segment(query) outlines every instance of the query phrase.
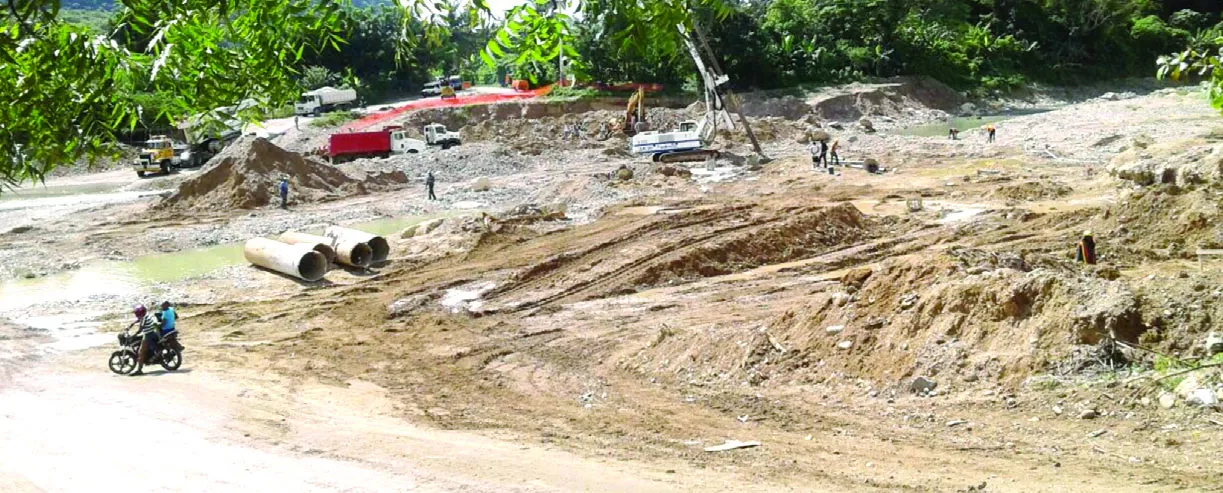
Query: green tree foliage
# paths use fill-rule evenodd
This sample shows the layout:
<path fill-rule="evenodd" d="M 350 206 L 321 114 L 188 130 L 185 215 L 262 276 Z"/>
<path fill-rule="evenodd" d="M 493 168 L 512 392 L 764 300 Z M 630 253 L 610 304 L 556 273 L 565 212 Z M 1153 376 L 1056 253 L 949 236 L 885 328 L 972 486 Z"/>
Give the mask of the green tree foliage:
<path fill-rule="evenodd" d="M 0 108 L 0 178 L 10 185 L 27 178 L 39 179 L 51 168 L 86 154 L 95 156 L 110 151 L 119 131 L 134 128 L 148 114 L 134 95 L 142 90 L 169 99 L 154 111 L 172 122 L 204 109 L 228 105 L 248 98 L 267 102 L 292 100 L 298 93 L 294 65 L 305 47 L 339 43 L 335 28 L 338 3 L 307 0 L 125 0 L 117 14 L 116 31 L 127 33 L 125 40 L 139 40 L 140 50 L 59 19 L 58 1 L 8 1 L 9 10 L 0 28 L 0 98 L 8 103 Z"/>
<path fill-rule="evenodd" d="M 1187 49 L 1163 59 L 1161 75 L 1199 74 L 1217 79 L 1220 2 L 1209 0 L 531 0 L 503 15 L 488 10 L 487 0 L 73 0 L 7 0 L 0 28 L 0 97 L 9 103 L 0 109 L 0 180 L 38 178 L 54 165 L 105 152 L 118 134 L 139 125 L 163 125 L 215 108 L 252 100 L 266 110 L 294 100 L 321 67 L 371 101 L 400 94 L 435 76 L 460 74 L 487 83 L 508 73 L 543 81 L 555 77 L 561 56 L 569 62 L 567 71 L 598 81 L 682 82 L 695 74 L 677 27 L 702 25 L 733 85 L 766 88 L 912 74 L 930 75 L 964 88 L 1003 89 L 1029 79 L 1063 82 L 1148 73 L 1154 57 L 1181 46 Z M 59 10 L 61 6 L 110 13 L 110 22 Z"/>
<path fill-rule="evenodd" d="M 301 72 L 299 81 L 302 88 L 306 90 L 312 90 L 335 84 L 339 79 L 338 75 L 324 67 L 318 66 L 307 66 Z"/>

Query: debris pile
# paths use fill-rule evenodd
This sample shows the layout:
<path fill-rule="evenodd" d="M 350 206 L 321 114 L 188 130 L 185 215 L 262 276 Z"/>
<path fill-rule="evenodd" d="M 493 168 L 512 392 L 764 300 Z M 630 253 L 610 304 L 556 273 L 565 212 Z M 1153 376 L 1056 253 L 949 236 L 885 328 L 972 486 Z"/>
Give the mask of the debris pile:
<path fill-rule="evenodd" d="M 266 206 L 278 200 L 277 184 L 282 177 L 289 178 L 289 203 L 315 202 L 397 188 L 408 182 L 407 176 L 400 171 L 367 175 L 362 179 L 355 178 L 334 167 L 283 149 L 262 138 L 246 137 L 231 145 L 209 163 L 208 168 L 180 184 L 178 189 L 158 204 L 160 208 L 203 210 L 251 209 Z"/>

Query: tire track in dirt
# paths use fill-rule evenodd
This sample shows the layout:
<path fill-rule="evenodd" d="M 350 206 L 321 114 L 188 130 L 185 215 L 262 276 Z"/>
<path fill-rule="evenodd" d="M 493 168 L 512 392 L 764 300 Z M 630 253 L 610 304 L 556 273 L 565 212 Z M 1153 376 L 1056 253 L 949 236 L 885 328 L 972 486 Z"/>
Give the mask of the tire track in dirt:
<path fill-rule="evenodd" d="M 856 241 L 870 236 L 870 228 L 861 213 L 850 205 L 829 207 L 794 208 L 740 217 L 739 209 L 701 221 L 675 225 L 659 232 L 679 237 L 675 243 L 652 249 L 641 257 L 621 259 L 623 265 L 589 279 L 572 282 L 582 268 L 588 269 L 636 246 L 659 244 L 657 235 L 627 235 L 582 252 L 552 258 L 529 269 L 523 281 L 495 294 L 502 299 L 516 292 L 544 290 L 557 284 L 573 283 L 553 294 L 516 305 L 515 310 L 531 310 L 559 303 L 594 299 L 629 292 L 639 287 L 655 286 L 667 279 L 702 278 L 733 273 L 773 263 L 788 261 L 814 253 L 828 246 Z M 718 220 L 732 222 L 708 231 L 696 232 L 690 230 Z"/>

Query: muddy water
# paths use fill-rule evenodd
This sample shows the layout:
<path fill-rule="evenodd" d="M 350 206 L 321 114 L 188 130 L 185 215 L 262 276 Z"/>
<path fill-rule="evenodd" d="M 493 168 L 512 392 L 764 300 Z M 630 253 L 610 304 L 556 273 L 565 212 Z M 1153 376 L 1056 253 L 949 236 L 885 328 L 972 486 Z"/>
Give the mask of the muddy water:
<path fill-rule="evenodd" d="M 223 268 L 245 264 L 242 242 L 172 253 L 146 255 L 130 261 L 102 261 L 90 262 L 78 269 L 33 279 L 14 279 L 0 282 L 0 314 L 17 313 L 39 304 L 71 302 L 98 296 L 125 296 L 142 292 L 151 284 L 176 282 L 201 276 Z M 378 235 L 392 235 L 408 227 L 428 219 L 453 215 L 448 213 L 441 215 L 391 217 L 346 226 Z M 310 233 L 322 234 L 320 229 Z"/>
<path fill-rule="evenodd" d="M 12 190 L 4 190 L 0 195 L 0 201 L 28 200 L 32 199 L 73 195 L 94 194 L 117 191 L 120 185 L 115 183 L 85 183 L 87 184 L 65 185 L 37 186 Z"/>

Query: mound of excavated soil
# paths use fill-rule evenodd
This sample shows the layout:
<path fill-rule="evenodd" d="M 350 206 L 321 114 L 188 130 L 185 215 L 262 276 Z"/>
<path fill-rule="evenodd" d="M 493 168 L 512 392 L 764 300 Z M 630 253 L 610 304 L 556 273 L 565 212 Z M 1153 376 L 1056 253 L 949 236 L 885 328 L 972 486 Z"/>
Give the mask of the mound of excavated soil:
<path fill-rule="evenodd" d="M 814 107 L 813 112 L 822 119 L 847 121 L 870 115 L 899 115 L 918 108 L 931 108 L 946 111 L 958 107 L 965 99 L 951 88 L 933 79 L 917 77 L 919 78 L 903 78 L 891 83 L 879 84 L 853 84 L 828 90 L 812 98 L 809 102 Z"/>
<path fill-rule="evenodd" d="M 988 195 L 999 198 L 1021 201 L 1031 201 L 1045 199 L 1056 199 L 1069 194 L 1072 190 L 1069 186 L 1059 183 L 1053 183 L 1037 181 L 1030 181 L 1016 184 L 998 186 Z"/>
<path fill-rule="evenodd" d="M 339 169 L 283 149 L 262 138 L 244 137 L 231 145 L 210 161 L 208 168 L 180 184 L 178 190 L 164 199 L 158 206 L 164 208 L 180 208 L 198 210 L 252 209 L 268 205 L 278 200 L 277 186 L 282 175 L 289 178 L 291 203 L 313 202 L 363 194 L 380 189 L 390 189 L 408 182 L 408 178 L 401 171 L 368 175 L 363 179 L 353 178 Z"/>

